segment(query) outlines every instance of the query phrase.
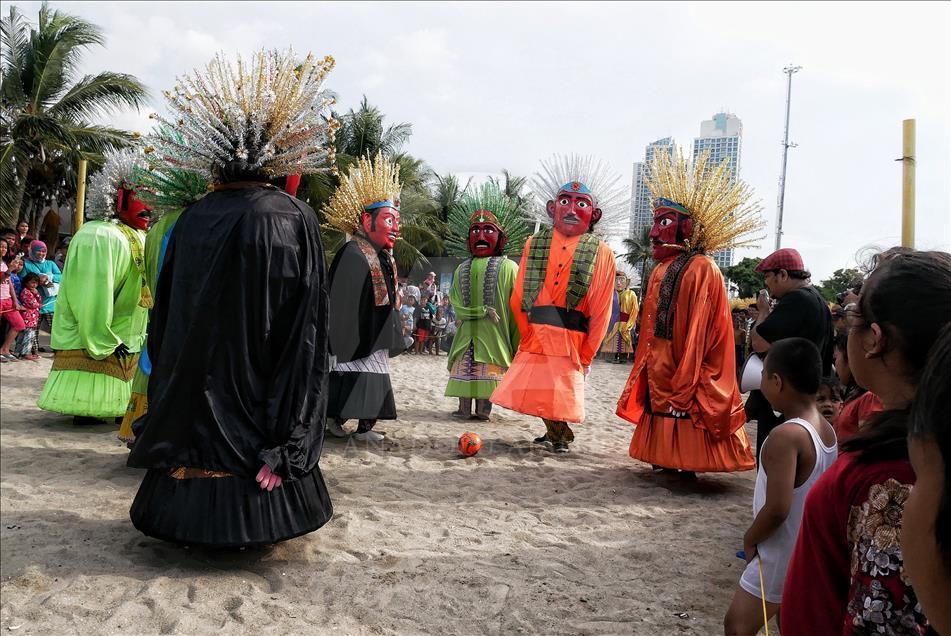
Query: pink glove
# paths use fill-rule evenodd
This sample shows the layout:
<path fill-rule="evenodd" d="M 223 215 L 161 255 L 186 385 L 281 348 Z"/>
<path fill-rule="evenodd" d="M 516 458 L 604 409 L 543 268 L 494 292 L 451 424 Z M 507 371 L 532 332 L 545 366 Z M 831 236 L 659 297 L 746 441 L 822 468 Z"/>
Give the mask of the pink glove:
<path fill-rule="evenodd" d="M 281 486 L 283 481 L 280 476 L 272 472 L 269 466 L 265 463 L 262 467 L 256 477 L 256 480 L 259 484 L 262 490 L 272 491 L 273 489 Z"/>

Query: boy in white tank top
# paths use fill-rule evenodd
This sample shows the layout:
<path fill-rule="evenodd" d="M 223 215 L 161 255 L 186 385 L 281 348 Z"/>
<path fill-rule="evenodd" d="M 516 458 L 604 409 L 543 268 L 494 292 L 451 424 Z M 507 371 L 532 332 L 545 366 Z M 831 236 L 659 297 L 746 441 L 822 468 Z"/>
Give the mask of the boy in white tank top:
<path fill-rule="evenodd" d="M 816 401 L 822 375 L 821 354 L 811 341 L 801 338 L 789 338 L 772 343 L 764 364 L 761 391 L 775 410 L 781 412 L 785 421 L 770 432 L 762 448 L 753 504 L 754 520 L 744 536 L 743 544 L 747 565 L 724 621 L 725 634 L 754 636 L 764 625 L 763 596 L 761 589 L 761 573 L 767 616 L 772 617 L 780 611 L 785 574 L 796 542 L 806 496 L 813 485 L 837 457 L 837 442 L 833 426 L 820 414 Z"/>

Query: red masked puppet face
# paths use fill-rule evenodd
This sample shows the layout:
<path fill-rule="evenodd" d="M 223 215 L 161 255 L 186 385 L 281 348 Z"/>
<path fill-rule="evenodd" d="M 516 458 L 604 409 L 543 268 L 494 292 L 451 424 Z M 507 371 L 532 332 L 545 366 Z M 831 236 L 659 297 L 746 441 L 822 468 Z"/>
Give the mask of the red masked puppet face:
<path fill-rule="evenodd" d="M 379 249 L 392 249 L 399 235 L 400 212 L 398 207 L 400 203 L 396 202 L 396 207 L 382 207 L 372 211 L 364 212 L 361 219 L 364 232 L 371 243 Z"/>
<path fill-rule="evenodd" d="M 128 189 L 120 188 L 118 192 L 117 204 L 118 216 L 119 220 L 124 224 L 135 229 L 144 231 L 148 229 L 149 221 L 151 217 L 151 208 L 148 207 L 137 198 L 134 190 Z"/>
<path fill-rule="evenodd" d="M 662 261 L 680 254 L 686 246 L 685 241 L 692 235 L 693 227 L 693 219 L 668 207 L 658 207 L 654 213 L 654 224 L 649 235 L 653 246 L 653 260 Z"/>
<path fill-rule="evenodd" d="M 588 194 L 576 192 L 560 191 L 555 201 L 548 201 L 546 208 L 548 213 L 553 219 L 555 229 L 562 234 L 568 236 L 574 236 L 582 234 L 588 231 L 592 223 L 597 223 L 601 217 L 601 210 L 595 207 L 592 197 Z"/>
<path fill-rule="evenodd" d="M 468 240 L 468 247 L 470 252 L 476 257 L 485 257 L 494 256 L 500 254 L 504 246 L 505 238 L 497 226 L 491 223 L 486 222 L 484 223 L 475 223 L 470 226 Z"/>

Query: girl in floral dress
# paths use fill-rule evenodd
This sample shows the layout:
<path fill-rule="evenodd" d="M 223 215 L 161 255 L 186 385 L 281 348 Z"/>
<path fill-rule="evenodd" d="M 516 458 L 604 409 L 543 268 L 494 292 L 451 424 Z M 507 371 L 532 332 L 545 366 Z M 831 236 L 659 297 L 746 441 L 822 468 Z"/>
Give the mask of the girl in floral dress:
<path fill-rule="evenodd" d="M 840 456 L 816 484 L 806 500 L 801 529 L 785 581 L 781 625 L 783 634 L 882 634 L 919 636 L 928 626 L 904 568 L 901 535 L 904 508 L 915 480 L 906 445 L 910 409 L 915 399 L 918 381 L 930 350 L 943 327 L 951 322 L 951 254 L 896 248 L 880 255 L 857 301 L 847 307 L 849 363 L 857 382 L 880 397 L 885 410 L 871 418 L 852 438 L 842 444 Z"/>
<path fill-rule="evenodd" d="M 14 353 L 18 358 L 34 361 L 40 359 L 37 354 L 38 348 L 37 330 L 39 319 L 39 311 L 42 305 L 42 300 L 38 288 L 40 281 L 40 276 L 30 273 L 23 278 L 21 291 L 19 295 L 20 301 L 24 309 L 21 313 L 25 327 L 20 333 L 16 341 Z"/>

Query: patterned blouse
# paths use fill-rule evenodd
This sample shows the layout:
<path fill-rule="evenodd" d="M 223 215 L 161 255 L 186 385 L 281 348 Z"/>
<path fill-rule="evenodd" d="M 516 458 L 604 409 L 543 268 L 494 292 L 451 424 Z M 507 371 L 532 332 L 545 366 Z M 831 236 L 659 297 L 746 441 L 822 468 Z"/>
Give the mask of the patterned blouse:
<path fill-rule="evenodd" d="M 22 317 L 27 328 L 36 328 L 39 318 L 39 310 L 42 305 L 42 301 L 39 292 L 27 288 L 23 288 L 20 293 L 20 302 L 27 309 L 21 312 Z"/>
<path fill-rule="evenodd" d="M 816 484 L 807 497 L 800 532 L 785 581 L 781 625 L 784 634 L 882 634 L 892 636 L 918 636 L 926 631 L 927 623 L 904 571 L 900 537 L 903 508 L 916 478 L 908 460 L 885 461 L 871 464 L 861 463 L 856 453 L 842 453 Z"/>

